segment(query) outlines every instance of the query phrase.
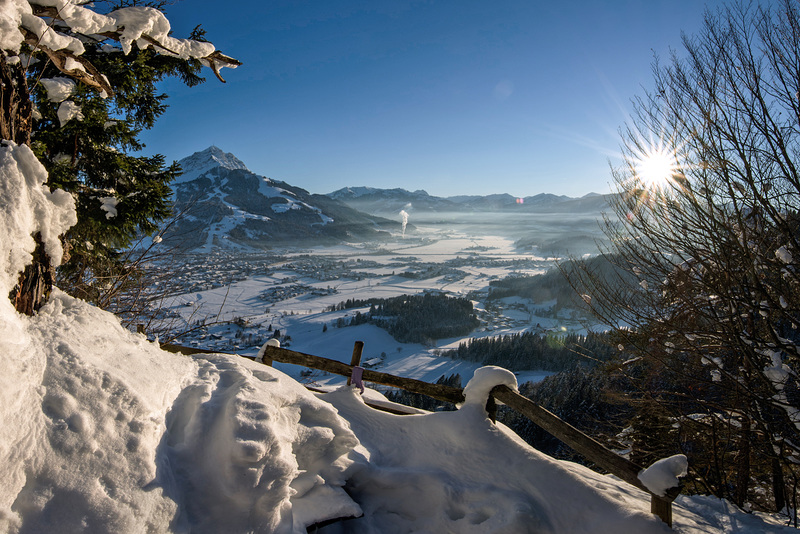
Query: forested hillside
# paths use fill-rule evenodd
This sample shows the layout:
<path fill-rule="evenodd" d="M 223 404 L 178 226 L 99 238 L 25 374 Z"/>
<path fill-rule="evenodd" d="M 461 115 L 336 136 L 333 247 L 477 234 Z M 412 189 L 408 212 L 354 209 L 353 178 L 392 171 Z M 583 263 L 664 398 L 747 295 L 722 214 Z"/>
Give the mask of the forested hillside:
<path fill-rule="evenodd" d="M 612 356 L 617 351 L 608 346 L 606 334 L 590 333 L 586 335 L 569 334 L 564 336 L 524 332 L 525 333 L 486 338 L 476 338 L 460 344 L 457 349 L 441 352 L 442 356 L 490 365 L 497 365 L 513 371 L 536 369 L 551 371 L 560 371 L 578 366 L 592 367 Z"/>
<path fill-rule="evenodd" d="M 585 296 L 591 295 L 595 305 L 605 307 L 603 296 L 595 294 L 587 286 L 585 279 L 572 275 L 578 270 L 587 272 L 607 280 L 616 280 L 620 284 L 637 284 L 636 280 L 627 270 L 620 268 L 621 258 L 614 256 L 600 255 L 587 259 L 566 261 L 542 274 L 527 276 L 510 276 L 503 279 L 490 282 L 488 301 L 511 297 L 527 298 L 538 304 L 553 302 L 554 312 L 566 308 L 585 308 Z"/>
<path fill-rule="evenodd" d="M 335 325 L 340 327 L 371 323 L 384 328 L 399 342 L 432 344 L 436 339 L 467 335 L 480 324 L 474 312 L 472 302 L 464 298 L 456 298 L 434 293 L 426 293 L 422 295 L 410 296 L 406 295 L 387 299 L 374 299 L 362 300 L 350 299 L 333 307 L 337 310 L 370 307 L 369 311 L 363 315 L 359 310 L 350 320 L 340 318 Z"/>
<path fill-rule="evenodd" d="M 591 368 L 581 365 L 576 365 L 571 368 L 546 378 L 542 382 L 520 384 L 519 392 L 572 425 L 613 449 L 622 449 L 626 446 L 615 437 L 629 425 L 634 412 L 633 407 L 625 402 L 625 392 L 629 386 L 620 374 L 609 372 L 609 368 L 597 367 Z M 498 406 L 498 419 L 511 428 L 526 441 L 538 449 L 557 458 L 566 459 L 586 464 L 586 460 L 540 427 L 518 413 L 503 406 Z"/>

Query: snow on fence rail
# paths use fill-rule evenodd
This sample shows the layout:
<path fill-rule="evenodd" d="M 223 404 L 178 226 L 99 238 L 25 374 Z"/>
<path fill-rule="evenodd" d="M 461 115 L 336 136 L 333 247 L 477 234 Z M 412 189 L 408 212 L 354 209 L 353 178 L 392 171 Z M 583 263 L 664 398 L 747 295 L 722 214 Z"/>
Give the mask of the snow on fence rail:
<path fill-rule="evenodd" d="M 654 494 L 639 478 L 643 468 L 612 451 L 549 411 L 504 385 L 499 385 L 492 389 L 487 406 L 487 411 L 494 422 L 495 399 L 515 410 L 601 468 L 651 495 L 651 512 L 672 527 L 672 503 L 680 492 L 680 486 L 671 487 L 661 495 Z M 359 364 L 364 342 L 356 341 L 350 365 L 334 360 L 274 346 L 264 346 L 263 362 L 270 366 L 274 361 L 312 368 L 348 377 L 348 381 Z M 435 384 L 366 369 L 362 369 L 362 381 L 399 388 L 410 392 L 422 394 L 432 398 L 456 404 L 466 401 L 462 389 L 441 384 Z M 168 344 L 163 344 L 162 349 L 187 354 L 219 352 Z M 385 407 L 366 403 L 375 408 L 385 410 Z M 396 413 L 403 413 L 392 410 L 386 410 Z"/>

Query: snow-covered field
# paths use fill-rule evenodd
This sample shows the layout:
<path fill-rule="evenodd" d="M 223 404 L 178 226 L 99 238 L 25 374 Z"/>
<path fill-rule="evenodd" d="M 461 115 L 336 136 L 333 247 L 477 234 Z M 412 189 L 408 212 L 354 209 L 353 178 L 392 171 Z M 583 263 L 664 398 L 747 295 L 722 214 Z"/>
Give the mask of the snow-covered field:
<path fill-rule="evenodd" d="M 542 455 L 500 425 L 491 424 L 484 411 L 485 393 L 494 383 L 514 384 L 509 372 L 484 368 L 466 388 L 467 401 L 459 411 L 402 416 L 381 413 L 365 406 L 355 388 L 342 387 L 325 394 L 313 394 L 281 371 L 232 355 L 185 356 L 165 353 L 142 335 L 124 330 L 114 316 L 55 290 L 48 303 L 33 318 L 17 314 L 8 299 L 0 298 L 0 351 L 3 355 L 0 397 L 0 531 L 13 533 L 80 532 L 304 533 L 310 524 L 338 517 L 358 516 L 323 528 L 319 532 L 405 533 L 410 532 L 460 533 L 669 532 L 668 528 L 649 513 L 649 496 L 611 477 Z M 75 220 L 70 195 L 52 194 L 42 186 L 46 176 L 28 147 L 0 146 L 0 226 L 0 294 L 8 295 L 34 247 L 31 234 L 40 230 L 50 256 L 60 257 L 57 235 Z M 680 498 L 675 507 L 675 531 L 686 533 L 790 531 L 771 519 L 741 512 L 714 498 Z"/>
<path fill-rule="evenodd" d="M 440 357 L 437 352 L 454 348 L 473 337 L 494 336 L 529 331 L 564 333 L 586 331 L 582 321 L 541 315 L 542 307 L 521 299 L 508 299 L 499 312 L 487 313 L 484 300 L 491 280 L 500 279 L 512 274 L 541 274 L 553 265 L 554 259 L 516 251 L 511 236 L 466 234 L 447 227 L 425 226 L 404 237 L 399 235 L 392 241 L 378 244 L 360 244 L 281 250 L 284 261 L 270 264 L 269 272 L 226 283 L 225 273 L 232 269 L 220 266 L 212 289 L 180 293 L 170 304 L 172 311 L 181 317 L 174 329 L 189 328 L 197 319 L 229 321 L 240 317 L 248 322 L 244 329 L 229 325 L 208 328 L 180 338 L 180 343 L 253 356 L 265 338 L 277 330 L 291 337 L 291 349 L 348 362 L 356 339 L 365 342 L 363 361 L 374 360 L 373 367 L 382 371 L 427 381 L 435 381 L 442 376 L 459 373 L 466 380 L 479 365 Z M 434 291 L 471 299 L 482 320 L 481 327 L 467 336 L 437 340 L 434 347 L 397 342 L 382 329 L 369 325 L 333 329 L 338 319 L 351 317 L 358 311 L 365 312 L 368 308 L 333 311 L 328 309 L 348 299 L 360 300 L 419 294 Z M 519 381 L 540 380 L 550 373 L 534 369 L 518 374 Z M 339 384 L 342 378 L 317 374 L 311 377 L 318 385 Z M 301 370 L 288 365 L 276 364 L 284 371 L 298 378 Z M 230 265 L 237 264 L 237 256 L 221 260 Z M 403 273 L 434 273 L 411 277 Z M 285 290 L 298 285 L 298 294 Z"/>

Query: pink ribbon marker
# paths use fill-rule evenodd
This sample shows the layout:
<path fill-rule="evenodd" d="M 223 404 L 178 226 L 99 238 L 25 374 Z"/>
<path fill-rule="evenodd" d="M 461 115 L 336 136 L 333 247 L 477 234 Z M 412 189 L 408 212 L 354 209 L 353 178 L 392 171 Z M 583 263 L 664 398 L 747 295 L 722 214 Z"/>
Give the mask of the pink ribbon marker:
<path fill-rule="evenodd" d="M 352 370 L 351 381 L 356 386 L 360 389 L 361 394 L 363 394 L 365 390 L 362 379 L 364 369 L 358 366 L 354 366 Z"/>

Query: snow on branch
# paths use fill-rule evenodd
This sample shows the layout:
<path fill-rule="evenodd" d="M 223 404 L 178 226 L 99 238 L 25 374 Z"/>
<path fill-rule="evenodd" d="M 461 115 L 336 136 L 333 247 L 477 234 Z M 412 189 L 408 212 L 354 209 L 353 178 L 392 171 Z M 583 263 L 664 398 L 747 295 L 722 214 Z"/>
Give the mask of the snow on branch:
<path fill-rule="evenodd" d="M 24 28 L 21 28 L 25 35 L 25 42 L 33 47 L 43 51 L 58 69 L 66 75 L 100 91 L 104 92 L 108 96 L 112 96 L 114 92 L 104 75 L 87 60 L 77 55 L 69 49 L 54 50 L 49 47 L 42 44 L 40 36 Z"/>
<path fill-rule="evenodd" d="M 18 27 L 18 36 L 5 31 L 0 43 L 3 50 L 18 53 L 23 42 L 44 52 L 63 73 L 111 96 L 113 91 L 105 77 L 87 60 L 81 57 L 85 47 L 79 37 L 100 40 L 111 39 L 120 43 L 123 53 L 129 54 L 134 44 L 140 49 L 153 48 L 157 53 L 185 59 L 196 59 L 212 69 L 216 77 L 224 82 L 219 72 L 222 67 L 234 68 L 242 64 L 237 60 L 221 53 L 210 42 L 174 38 L 169 35 L 171 29 L 166 15 L 154 8 L 137 6 L 122 8 L 105 15 L 76 4 L 71 0 L 39 0 L 26 2 L 19 0 L 1 4 L 0 9 L 0 28 Z M 56 21 L 70 29 L 67 34 L 57 30 Z"/>

